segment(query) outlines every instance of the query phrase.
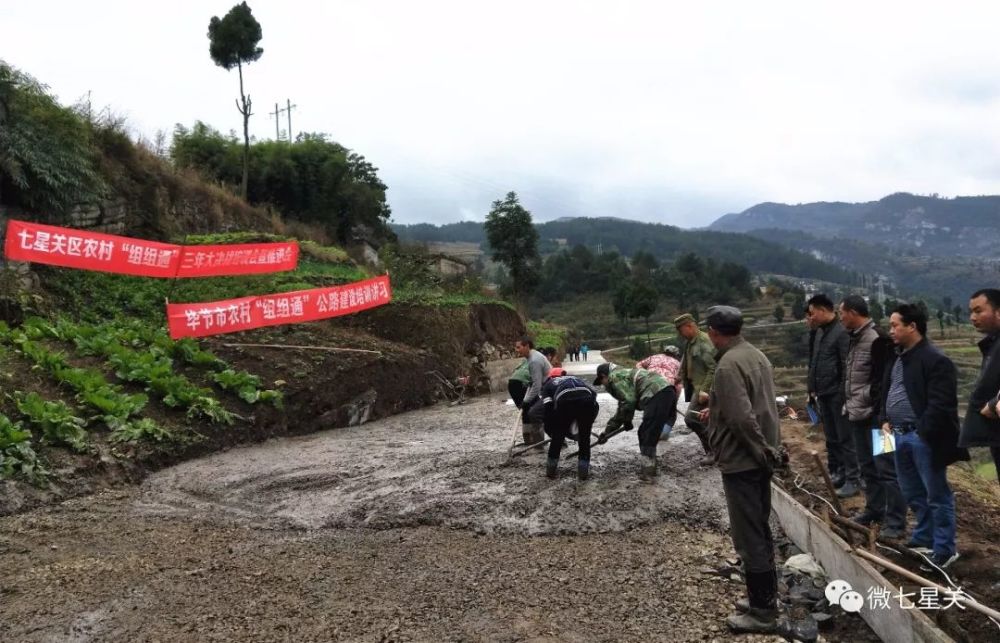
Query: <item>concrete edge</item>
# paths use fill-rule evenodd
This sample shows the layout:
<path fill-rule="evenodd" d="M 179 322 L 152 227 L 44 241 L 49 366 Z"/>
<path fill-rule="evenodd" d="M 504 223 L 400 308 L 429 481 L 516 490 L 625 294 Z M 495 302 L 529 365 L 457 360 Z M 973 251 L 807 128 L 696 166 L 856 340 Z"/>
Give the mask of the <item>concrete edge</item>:
<path fill-rule="evenodd" d="M 888 588 L 892 597 L 898 595 L 899 587 L 894 587 L 867 561 L 850 553 L 850 547 L 822 521 L 785 491 L 772 483 L 772 509 L 777 516 L 785 533 L 802 551 L 811 553 L 822 566 L 831 580 L 836 579 L 845 580 L 867 600 L 859 614 L 882 641 L 889 643 L 953 643 L 953 639 L 935 625 L 933 621 L 916 607 L 901 608 L 898 598 L 889 598 L 889 609 L 870 610 L 868 606 L 868 589 L 874 587 Z"/>

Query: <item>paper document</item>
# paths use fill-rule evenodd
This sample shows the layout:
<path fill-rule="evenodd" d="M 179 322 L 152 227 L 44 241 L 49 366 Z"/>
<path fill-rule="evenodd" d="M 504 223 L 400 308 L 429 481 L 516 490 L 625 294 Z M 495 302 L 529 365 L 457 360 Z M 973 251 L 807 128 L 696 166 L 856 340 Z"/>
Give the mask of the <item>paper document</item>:
<path fill-rule="evenodd" d="M 887 434 L 878 428 L 872 428 L 872 434 L 873 456 L 885 455 L 894 452 L 896 448 L 895 441 L 895 435 L 892 433 Z"/>

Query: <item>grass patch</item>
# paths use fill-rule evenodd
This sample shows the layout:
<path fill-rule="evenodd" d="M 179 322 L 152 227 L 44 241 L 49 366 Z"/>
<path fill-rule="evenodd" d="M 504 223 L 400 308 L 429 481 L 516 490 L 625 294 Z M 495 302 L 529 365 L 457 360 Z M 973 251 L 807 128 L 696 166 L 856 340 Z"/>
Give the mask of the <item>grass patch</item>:
<path fill-rule="evenodd" d="M 527 323 L 528 334 L 532 336 L 536 347 L 541 347 L 550 346 L 562 350 L 566 345 L 569 329 L 564 326 L 548 323 L 533 321 Z"/>

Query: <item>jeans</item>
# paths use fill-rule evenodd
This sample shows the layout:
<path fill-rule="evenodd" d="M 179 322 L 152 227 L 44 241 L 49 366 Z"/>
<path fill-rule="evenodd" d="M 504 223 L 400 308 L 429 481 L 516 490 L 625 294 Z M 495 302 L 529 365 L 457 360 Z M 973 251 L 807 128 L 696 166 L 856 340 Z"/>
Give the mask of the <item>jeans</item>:
<path fill-rule="evenodd" d="M 822 418 L 827 449 L 829 471 L 834 478 L 839 472 L 844 479 L 857 484 L 860 479 L 858 457 L 855 451 L 855 445 L 853 433 L 850 423 L 847 418 L 842 412 L 843 396 L 836 394 L 816 397 L 818 410 Z"/>
<path fill-rule="evenodd" d="M 896 433 L 895 463 L 900 487 L 908 505 L 915 512 L 916 524 L 910 539 L 922 545 L 932 545 L 935 555 L 948 557 L 955 553 L 956 524 L 954 495 L 947 481 L 947 468 L 935 469 L 932 463 L 932 450 L 915 431 L 903 434 Z"/>
<path fill-rule="evenodd" d="M 590 461 L 591 441 L 591 429 L 598 413 L 599 407 L 596 400 L 587 399 L 567 400 L 560 402 L 558 408 L 551 411 L 546 415 L 545 424 L 545 431 L 551 439 L 548 450 L 548 459 L 558 459 L 566 438 L 574 421 L 577 423 L 578 432 L 577 439 L 579 447 L 579 461 Z"/>
<path fill-rule="evenodd" d="M 877 424 L 870 418 L 864 420 L 851 422 L 860 470 L 866 484 L 865 489 L 866 502 L 864 511 L 888 527 L 893 528 L 906 529 L 906 505 L 897 480 L 894 456 L 890 454 L 881 455 L 877 457 L 873 456 L 872 430 Z"/>

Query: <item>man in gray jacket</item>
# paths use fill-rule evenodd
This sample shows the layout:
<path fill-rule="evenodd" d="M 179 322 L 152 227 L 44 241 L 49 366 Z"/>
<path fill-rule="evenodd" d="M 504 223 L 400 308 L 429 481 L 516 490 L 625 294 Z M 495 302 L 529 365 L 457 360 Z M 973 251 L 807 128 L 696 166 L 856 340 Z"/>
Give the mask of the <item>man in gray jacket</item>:
<path fill-rule="evenodd" d="M 727 306 L 716 306 L 709 309 L 706 318 L 709 337 L 717 351 L 717 364 L 708 409 L 702 413 L 707 421 L 712 450 L 722 476 L 734 546 L 743 562 L 748 599 L 737 603 L 738 613 L 727 618 L 727 624 L 733 632 L 774 633 L 777 629 L 777 578 L 774 557 L 774 546 L 769 524 L 771 509 L 771 477 L 780 460 L 780 426 L 775 399 L 772 366 L 766 357 L 741 336 L 743 320 L 740 310 Z"/>
<path fill-rule="evenodd" d="M 807 301 L 807 323 L 811 329 L 808 378 L 808 393 L 822 418 L 826 442 L 828 465 L 838 496 L 844 498 L 856 495 L 860 489 L 860 473 L 851 425 L 843 411 L 844 403 L 843 385 L 845 364 L 849 346 L 849 338 L 843 327 L 838 323 L 833 303 L 825 294 L 817 294 Z"/>
<path fill-rule="evenodd" d="M 539 422 L 533 422 L 529 419 L 528 411 L 534 403 L 540 399 L 541 388 L 552 368 L 550 362 L 541 353 L 534 349 L 534 340 L 528 336 L 523 336 L 515 342 L 515 350 L 519 356 L 527 359 L 528 366 L 531 382 L 525 394 L 520 407 L 522 412 L 522 433 L 525 445 L 538 444 L 545 440 L 543 425 Z"/>
<path fill-rule="evenodd" d="M 845 369 L 844 392 L 845 403 L 844 409 L 852 428 L 860 470 L 865 482 L 865 509 L 853 517 L 854 522 L 867 526 L 877 522 L 882 524 L 881 534 L 889 538 L 902 538 L 905 534 L 906 505 L 897 481 L 893 454 L 874 456 L 872 429 L 879 430 L 876 411 L 880 400 L 883 376 L 886 366 L 892 357 L 893 345 L 891 338 L 870 319 L 868 303 L 859 295 L 851 295 L 844 298 L 840 306 L 841 323 L 849 333 L 849 347 Z"/>

